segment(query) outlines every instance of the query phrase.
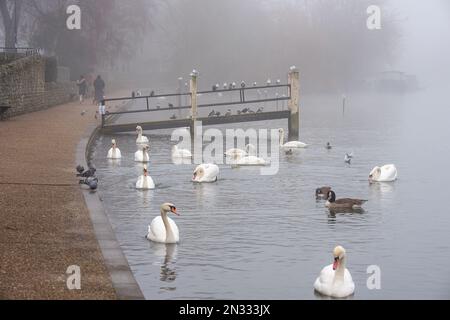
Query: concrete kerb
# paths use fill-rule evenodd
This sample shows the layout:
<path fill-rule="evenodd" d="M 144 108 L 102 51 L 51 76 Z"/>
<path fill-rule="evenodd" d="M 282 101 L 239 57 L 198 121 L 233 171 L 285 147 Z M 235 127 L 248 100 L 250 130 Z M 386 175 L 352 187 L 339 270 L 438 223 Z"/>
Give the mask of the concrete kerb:
<path fill-rule="evenodd" d="M 97 239 L 107 268 L 109 273 L 118 299 L 123 300 L 141 300 L 145 299 L 132 273 L 128 263 L 123 253 L 117 240 L 102 203 L 97 192 L 82 187 L 82 191 L 87 207 L 89 211 L 95 234 Z M 90 125 L 83 136 L 77 147 L 76 158 L 76 163 L 88 168 L 88 152 L 91 144 L 98 133 L 100 128 L 95 125 Z"/>

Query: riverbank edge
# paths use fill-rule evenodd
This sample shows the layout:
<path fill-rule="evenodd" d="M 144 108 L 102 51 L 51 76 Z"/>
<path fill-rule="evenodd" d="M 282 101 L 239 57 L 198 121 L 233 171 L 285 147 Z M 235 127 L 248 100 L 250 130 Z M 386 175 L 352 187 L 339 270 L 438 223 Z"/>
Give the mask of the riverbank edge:
<path fill-rule="evenodd" d="M 119 300 L 144 300 L 145 298 L 131 270 L 127 260 L 116 238 L 115 234 L 98 193 L 83 187 L 82 191 L 85 202 L 89 212 L 94 231 L 113 285 L 114 289 Z M 97 136 L 100 130 L 100 126 L 93 124 L 88 126 L 82 138 L 78 144 L 76 152 L 76 163 L 81 165 L 87 168 L 90 161 L 88 157 L 90 148 L 94 140 Z"/>

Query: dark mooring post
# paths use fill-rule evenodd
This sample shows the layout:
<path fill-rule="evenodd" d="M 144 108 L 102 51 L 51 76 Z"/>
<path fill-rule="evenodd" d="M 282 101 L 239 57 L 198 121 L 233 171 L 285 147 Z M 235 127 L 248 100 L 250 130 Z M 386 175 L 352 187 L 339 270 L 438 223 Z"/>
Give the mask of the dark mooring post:
<path fill-rule="evenodd" d="M 292 66 L 288 75 L 288 82 L 290 85 L 290 98 L 288 101 L 288 108 L 290 111 L 290 115 L 288 123 L 288 137 L 289 141 L 297 141 L 299 138 L 299 89 L 300 91 L 299 84 L 299 72 L 295 66 Z"/>

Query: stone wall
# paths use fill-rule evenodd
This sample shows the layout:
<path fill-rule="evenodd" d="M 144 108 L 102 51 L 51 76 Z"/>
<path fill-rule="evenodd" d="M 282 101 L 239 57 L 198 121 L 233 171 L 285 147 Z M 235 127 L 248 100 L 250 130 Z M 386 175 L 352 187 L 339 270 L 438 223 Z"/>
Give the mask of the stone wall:
<path fill-rule="evenodd" d="M 45 83 L 45 58 L 37 55 L 22 58 L 0 66 L 0 105 L 12 107 L 2 117 L 9 117 L 40 110 L 56 105 L 68 102 L 76 97 L 77 89 L 75 82 L 69 82 L 57 83 L 53 82 Z"/>

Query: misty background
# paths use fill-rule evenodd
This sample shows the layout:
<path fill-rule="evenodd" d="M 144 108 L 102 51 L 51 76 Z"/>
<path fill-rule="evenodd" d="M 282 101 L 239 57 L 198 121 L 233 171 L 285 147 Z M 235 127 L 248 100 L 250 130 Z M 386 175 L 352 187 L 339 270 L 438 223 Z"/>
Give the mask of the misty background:
<path fill-rule="evenodd" d="M 214 84 L 234 81 L 265 82 L 267 78 L 284 80 L 290 65 L 296 65 L 301 71 L 302 92 L 347 92 L 381 72 L 397 70 L 417 76 L 421 88 L 432 86 L 449 86 L 450 50 L 450 4 L 444 0 L 423 1 L 419 0 L 374 1 L 360 0 L 229 0 L 225 1 L 213 0 L 127 0 L 68 1 L 64 0 L 1 0 L 2 18 L 0 41 L 6 44 L 8 31 L 4 11 L 8 10 L 13 15 L 14 1 L 20 8 L 15 18 L 18 26 L 17 46 L 42 48 L 47 55 L 56 55 L 60 65 L 70 67 L 72 80 L 87 72 L 103 73 L 110 79 L 125 81 L 143 87 L 175 87 L 179 76 L 186 78 L 193 68 L 200 70 L 200 87 L 209 88 Z M 71 4 L 78 4 L 82 10 L 81 30 L 67 30 L 66 25 L 66 7 Z M 369 5 L 378 5 L 381 9 L 381 30 L 367 30 L 366 23 L 368 16 L 366 10 Z"/>

